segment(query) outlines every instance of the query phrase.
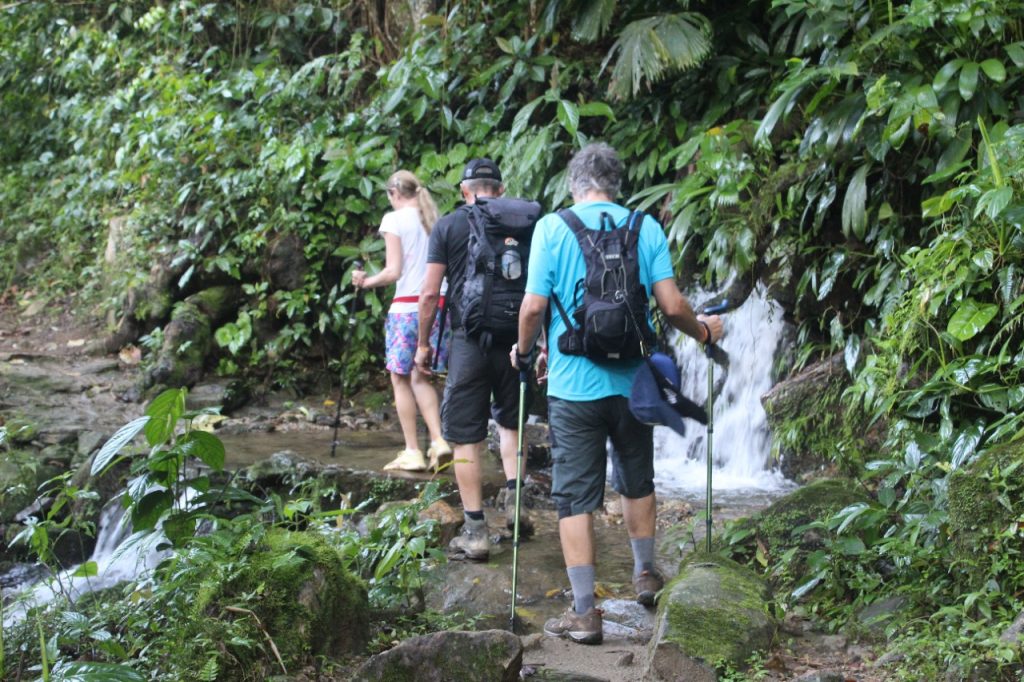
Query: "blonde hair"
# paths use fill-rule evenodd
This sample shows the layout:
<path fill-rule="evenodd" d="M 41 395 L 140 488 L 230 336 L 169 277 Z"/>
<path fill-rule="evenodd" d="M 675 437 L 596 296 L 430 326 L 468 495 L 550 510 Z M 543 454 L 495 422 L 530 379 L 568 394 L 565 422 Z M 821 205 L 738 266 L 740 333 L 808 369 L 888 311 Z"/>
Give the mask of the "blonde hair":
<path fill-rule="evenodd" d="M 386 185 L 387 189 L 395 191 L 403 198 L 416 198 L 419 214 L 424 229 L 429 235 L 438 218 L 438 209 L 428 190 L 411 171 L 399 170 L 390 176 Z"/>

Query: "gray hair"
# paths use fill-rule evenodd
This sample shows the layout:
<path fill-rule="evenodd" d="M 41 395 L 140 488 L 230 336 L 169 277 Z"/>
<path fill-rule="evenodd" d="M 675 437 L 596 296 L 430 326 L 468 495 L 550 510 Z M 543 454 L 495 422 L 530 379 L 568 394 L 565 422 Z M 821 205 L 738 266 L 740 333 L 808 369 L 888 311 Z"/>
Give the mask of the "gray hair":
<path fill-rule="evenodd" d="M 471 195 L 493 196 L 498 196 L 501 190 L 502 183 L 496 180 L 486 179 L 469 179 L 461 182 L 461 186 Z"/>
<path fill-rule="evenodd" d="M 614 148 L 604 143 L 592 143 L 579 150 L 570 161 L 568 168 L 568 181 L 570 192 L 574 197 L 584 195 L 590 191 L 606 193 L 613 199 L 619 194 L 624 170 L 623 164 Z"/>

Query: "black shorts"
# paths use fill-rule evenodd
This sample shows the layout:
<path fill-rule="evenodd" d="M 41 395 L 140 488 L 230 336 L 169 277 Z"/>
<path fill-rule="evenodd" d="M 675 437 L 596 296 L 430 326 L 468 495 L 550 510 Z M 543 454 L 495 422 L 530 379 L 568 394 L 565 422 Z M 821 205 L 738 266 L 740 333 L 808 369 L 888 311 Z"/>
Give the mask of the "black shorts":
<path fill-rule="evenodd" d="M 549 397 L 548 411 L 553 463 L 552 495 L 560 518 L 594 512 L 603 506 L 608 456 L 612 462 L 611 487 L 624 497 L 635 499 L 646 497 L 654 492 L 653 427 L 638 421 L 629 410 L 627 398 L 617 395 L 591 401 L 572 401 Z M 612 448 L 606 447 L 610 439 Z"/>
<path fill-rule="evenodd" d="M 442 435 L 449 442 L 460 445 L 477 443 L 486 440 L 489 415 L 499 426 L 510 429 L 518 429 L 520 389 L 519 372 L 511 364 L 509 357 L 512 343 L 494 343 L 485 351 L 475 339 L 467 339 L 464 329 L 455 329 L 448 358 L 448 372 L 441 409 Z M 532 397 L 530 386 L 526 386 L 524 411 L 529 409 Z"/>

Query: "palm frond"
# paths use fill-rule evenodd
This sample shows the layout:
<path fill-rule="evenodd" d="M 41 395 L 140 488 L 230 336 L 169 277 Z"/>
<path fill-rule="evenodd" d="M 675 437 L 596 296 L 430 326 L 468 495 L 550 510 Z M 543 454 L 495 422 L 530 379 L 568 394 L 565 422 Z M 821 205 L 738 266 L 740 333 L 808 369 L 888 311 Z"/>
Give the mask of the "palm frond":
<path fill-rule="evenodd" d="M 610 25 L 617 6 L 617 0 L 591 0 L 587 2 L 578 3 L 577 10 L 577 15 L 573 22 L 573 34 L 576 39 L 582 42 L 591 42 L 601 37 Z"/>
<path fill-rule="evenodd" d="M 615 57 L 609 90 L 612 95 L 623 99 L 637 94 L 645 81 L 648 86 L 673 71 L 689 69 L 699 64 L 711 53 L 711 27 L 709 21 L 701 14 L 692 11 L 673 14 L 666 14 L 637 20 L 625 26 L 603 62 L 602 71 Z"/>

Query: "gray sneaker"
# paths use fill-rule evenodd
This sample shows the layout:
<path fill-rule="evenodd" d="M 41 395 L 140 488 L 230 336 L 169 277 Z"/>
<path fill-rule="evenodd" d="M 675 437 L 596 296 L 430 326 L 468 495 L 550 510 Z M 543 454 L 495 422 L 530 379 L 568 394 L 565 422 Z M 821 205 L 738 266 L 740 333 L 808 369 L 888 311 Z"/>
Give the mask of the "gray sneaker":
<path fill-rule="evenodd" d="M 490 541 L 486 520 L 479 521 L 468 519 L 463 524 L 460 534 L 451 540 L 449 548 L 455 555 L 462 555 L 453 558 L 463 558 L 473 561 L 485 561 L 489 559 Z"/>
<path fill-rule="evenodd" d="M 600 644 L 603 639 L 603 630 L 602 609 L 592 608 L 582 614 L 577 614 L 571 606 L 561 617 L 553 618 L 546 621 L 544 627 L 545 634 L 556 637 L 566 637 L 575 642 L 585 644 Z"/>
<path fill-rule="evenodd" d="M 511 531 L 514 531 L 515 521 L 515 489 L 510 489 L 506 488 L 503 494 L 506 528 Z M 525 509 L 520 508 L 520 514 L 519 518 L 520 526 L 519 531 L 521 537 L 530 537 L 534 532 L 534 525 L 530 517 L 526 514 Z"/>

